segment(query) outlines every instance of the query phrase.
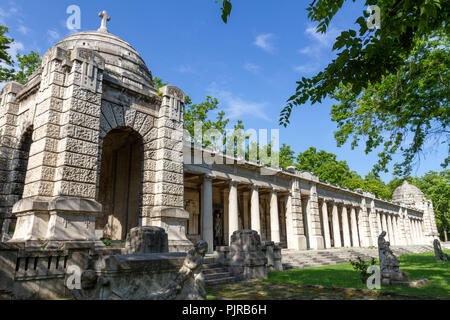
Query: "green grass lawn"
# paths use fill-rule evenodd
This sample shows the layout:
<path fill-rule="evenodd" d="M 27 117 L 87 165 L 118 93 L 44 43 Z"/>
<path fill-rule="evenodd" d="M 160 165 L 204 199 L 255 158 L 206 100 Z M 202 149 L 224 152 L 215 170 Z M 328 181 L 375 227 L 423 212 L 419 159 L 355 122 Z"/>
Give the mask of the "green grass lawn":
<path fill-rule="evenodd" d="M 290 270 L 282 272 L 270 272 L 267 280 L 256 280 L 233 285 L 211 288 L 207 289 L 209 299 L 246 299 L 250 300 L 259 299 L 313 299 L 322 298 L 326 299 L 341 298 L 364 298 L 361 293 L 348 292 L 344 293 L 335 291 L 325 288 L 317 288 L 305 287 L 305 285 L 313 285 L 327 287 L 337 287 L 367 289 L 366 285 L 361 282 L 358 272 L 354 271 L 350 263 L 320 267 Z M 400 269 L 407 273 L 412 280 L 416 280 L 426 278 L 430 280 L 428 284 L 418 288 L 396 286 L 382 287 L 381 291 L 394 293 L 392 298 L 399 298 L 395 294 L 406 294 L 419 297 L 423 296 L 450 299 L 450 262 L 435 262 L 434 253 L 426 253 L 424 254 L 404 255 L 400 257 Z M 384 296 L 386 300 L 390 296 Z M 450 254 L 448 249 L 445 253 Z"/>
<path fill-rule="evenodd" d="M 425 278 L 429 280 L 428 284 L 418 288 L 395 286 L 382 287 L 382 290 L 415 295 L 430 296 L 436 296 L 450 298 L 450 262 L 435 262 L 434 253 L 423 253 L 425 254 L 404 255 L 399 257 L 400 263 L 400 269 L 404 271 L 412 280 L 416 280 Z M 362 283 L 357 272 L 354 271 L 350 263 L 341 264 L 321 267 L 289 270 L 282 272 L 275 272 L 269 273 L 268 281 L 272 283 L 305 284 L 340 287 L 367 289 L 366 285 Z M 448 249 L 445 253 L 450 253 Z"/>

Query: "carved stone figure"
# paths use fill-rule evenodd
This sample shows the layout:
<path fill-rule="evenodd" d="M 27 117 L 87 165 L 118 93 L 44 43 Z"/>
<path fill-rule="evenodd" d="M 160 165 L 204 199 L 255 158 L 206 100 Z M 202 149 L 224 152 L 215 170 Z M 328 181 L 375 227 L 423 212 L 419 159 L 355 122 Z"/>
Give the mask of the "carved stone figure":
<path fill-rule="evenodd" d="M 187 290 L 189 293 L 184 297 L 187 299 L 206 299 L 205 283 L 202 271 L 203 263 L 203 259 L 208 249 L 207 241 L 201 240 L 195 245 L 195 247 L 189 251 L 182 267 L 179 271 L 173 283 L 169 285 L 160 298 L 162 300 L 174 300 L 183 290 Z"/>
<path fill-rule="evenodd" d="M 390 243 L 385 240 L 386 233 L 387 232 L 383 231 L 378 238 L 378 245 L 380 268 L 381 272 L 382 284 L 389 285 L 396 281 L 403 281 L 408 279 L 405 273 L 399 269 L 399 261 L 394 254 L 390 248 Z"/>
<path fill-rule="evenodd" d="M 435 239 L 433 242 L 434 250 L 436 261 L 449 261 L 449 259 L 448 255 L 443 252 L 441 246 L 441 245 L 438 239 Z"/>

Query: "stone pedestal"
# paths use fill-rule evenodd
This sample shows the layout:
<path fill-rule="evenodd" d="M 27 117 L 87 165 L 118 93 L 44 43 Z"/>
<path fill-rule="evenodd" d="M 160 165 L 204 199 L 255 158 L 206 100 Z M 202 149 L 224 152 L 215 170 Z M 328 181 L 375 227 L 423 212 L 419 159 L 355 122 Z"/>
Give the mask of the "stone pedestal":
<path fill-rule="evenodd" d="M 58 241 L 95 241 L 95 221 L 96 217 L 101 211 L 102 205 L 93 200 L 64 197 L 60 197 L 52 200 L 45 200 L 37 198 L 31 198 L 23 199 L 14 205 L 13 212 L 18 219 L 14 235 L 11 242 L 20 242 L 37 240 Z"/>
<path fill-rule="evenodd" d="M 231 238 L 229 257 L 229 271 L 242 280 L 257 278 L 267 278 L 267 259 L 262 249 L 260 237 L 256 231 L 250 230 L 239 230 L 234 232 Z"/>
<path fill-rule="evenodd" d="M 159 209 L 160 208 L 152 210 L 150 221 L 146 219 L 143 221 L 143 225 L 148 226 L 156 226 L 164 229 L 168 236 L 168 240 L 169 252 L 186 252 L 194 247 L 193 243 L 186 237 L 186 222 L 189 218 L 189 212 L 183 209 L 177 208 L 171 208 Z"/>
<path fill-rule="evenodd" d="M 267 259 L 267 267 L 268 271 L 283 271 L 282 263 L 281 258 L 282 258 L 281 251 L 281 247 L 277 244 L 271 241 L 267 241 L 269 242 L 264 242 L 263 247 L 263 251 Z"/>
<path fill-rule="evenodd" d="M 169 252 L 168 243 L 168 237 L 166 232 L 162 228 L 156 227 L 138 227 L 130 230 L 130 233 L 127 235 L 126 248 L 125 250 L 126 254 L 139 254 L 160 253 L 164 253 Z"/>

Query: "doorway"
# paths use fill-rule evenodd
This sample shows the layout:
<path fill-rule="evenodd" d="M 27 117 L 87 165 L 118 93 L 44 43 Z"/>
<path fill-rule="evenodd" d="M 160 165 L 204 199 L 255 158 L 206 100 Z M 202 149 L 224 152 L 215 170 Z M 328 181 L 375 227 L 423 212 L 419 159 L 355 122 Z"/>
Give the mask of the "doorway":
<path fill-rule="evenodd" d="M 104 139 L 103 144 L 99 193 L 99 201 L 103 206 L 103 215 L 97 220 L 96 229 L 103 229 L 103 237 L 112 240 L 125 240 L 128 232 L 133 228 L 138 226 L 141 207 L 142 190 L 143 145 L 141 136 L 136 132 L 130 128 L 120 128 L 110 131 Z"/>

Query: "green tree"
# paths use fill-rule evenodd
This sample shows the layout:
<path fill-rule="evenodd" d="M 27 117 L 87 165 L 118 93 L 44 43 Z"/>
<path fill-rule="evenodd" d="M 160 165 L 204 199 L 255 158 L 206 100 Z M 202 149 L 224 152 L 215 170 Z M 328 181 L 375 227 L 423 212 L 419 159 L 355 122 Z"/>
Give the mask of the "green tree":
<path fill-rule="evenodd" d="M 19 69 L 15 75 L 14 80 L 22 84 L 25 84 L 33 73 L 41 64 L 41 59 L 38 53 L 32 51 L 27 55 L 23 55 L 17 54 L 18 69 Z"/>
<path fill-rule="evenodd" d="M 36 69 L 40 66 L 41 60 L 39 54 L 33 51 L 32 51 L 27 55 L 23 55 L 17 54 L 16 57 L 17 61 L 14 61 L 7 51 L 14 42 L 13 38 L 8 38 L 6 35 L 8 31 L 8 28 L 0 25 L 0 62 L 4 62 L 0 66 L 0 82 L 16 81 L 24 85 L 28 80 L 28 79 Z M 15 70 L 17 64 L 18 71 Z"/>
<path fill-rule="evenodd" d="M 295 159 L 295 153 L 291 148 L 291 146 L 287 145 L 284 142 L 280 148 L 279 155 L 279 166 L 284 169 L 294 165 Z"/>
<path fill-rule="evenodd" d="M 448 242 L 448 235 L 450 223 L 450 217 L 449 213 L 450 209 L 450 170 L 448 169 L 440 172 L 431 171 L 425 174 L 424 176 L 415 178 L 413 184 L 417 186 L 424 193 L 427 198 L 432 200 L 435 213 L 436 221 L 437 226 L 443 240 Z"/>
<path fill-rule="evenodd" d="M 12 59 L 7 50 L 11 45 L 15 41 L 11 38 L 9 38 L 5 35 L 8 33 L 8 27 L 0 25 L 0 63 L 1 61 L 0 68 L 0 82 L 9 81 L 12 77 L 14 71 L 12 67 L 14 63 Z"/>
<path fill-rule="evenodd" d="M 336 155 L 323 150 L 317 151 L 316 147 L 310 147 L 309 149 L 298 154 L 295 165 L 297 169 L 309 171 L 318 176 L 321 181 L 325 181 L 345 187 L 347 187 L 347 183 L 356 176 L 356 173 L 351 171 L 346 161 L 338 161 Z"/>
<path fill-rule="evenodd" d="M 410 174 L 414 161 L 421 153 L 427 142 L 448 142 L 450 137 L 450 107 L 448 101 L 450 76 L 449 72 L 450 64 L 449 38 L 445 35 L 441 34 L 428 41 L 418 41 L 406 64 L 401 67 L 397 73 L 386 76 L 379 82 L 366 89 L 360 94 L 354 94 L 350 86 L 340 86 L 333 96 L 340 103 L 333 105 L 331 113 L 333 121 L 337 122 L 338 129 L 335 135 L 339 147 L 351 140 L 351 148 L 357 147 L 363 138 L 365 142 L 365 152 L 370 153 L 380 146 L 382 150 L 379 154 L 379 159 L 374 168 L 376 172 L 382 171 L 387 172 L 387 165 L 392 159 L 392 154 L 401 153 L 403 161 L 395 164 L 394 175 L 406 177 Z M 447 167 L 450 157 L 443 160 L 442 166 Z"/>
<path fill-rule="evenodd" d="M 411 163 L 422 150 L 428 137 L 443 135 L 448 138 L 448 69 L 448 48 L 432 47 L 436 35 L 449 35 L 449 26 L 450 0 L 367 0 L 358 2 L 366 6 L 377 5 L 380 10 L 381 28 L 369 29 L 367 24 L 368 12 L 364 12 L 356 20 L 357 28 L 344 31 L 336 39 L 333 48 L 337 53 L 337 57 L 324 69 L 311 78 L 303 78 L 297 82 L 296 92 L 288 100 L 280 116 L 280 124 L 287 126 L 290 122 L 291 114 L 294 107 L 303 105 L 309 101 L 313 104 L 320 103 L 327 97 L 337 98 L 341 103 L 340 108 L 335 108 L 333 118 L 341 125 L 336 137 L 339 146 L 346 142 L 349 136 L 354 135 L 352 145 L 356 146 L 361 137 L 366 138 L 366 152 L 372 152 L 379 144 L 384 146 L 374 170 L 385 171 L 393 153 L 401 152 L 404 161 L 395 165 L 395 174 L 406 176 L 411 170 Z M 317 23 L 317 32 L 325 33 L 334 17 L 341 9 L 346 0 L 313 0 L 307 9 L 308 17 L 313 23 Z M 392 101 L 381 107 L 374 103 L 361 107 L 356 114 L 354 101 L 362 95 L 373 98 L 377 97 L 382 98 L 383 102 Z M 226 23 L 233 7 L 223 2 L 222 18 Z M 408 131 L 413 135 L 412 143 L 405 147 L 401 144 L 408 141 L 406 135 Z M 394 86 L 383 95 L 388 83 Z M 448 156 L 444 161 L 443 167 L 447 166 L 450 160 Z M 424 40 L 432 41 L 428 47 L 423 44 Z M 444 101 L 439 99 L 445 93 Z M 427 49 L 430 53 L 422 56 Z M 353 120 L 358 120 L 353 126 Z"/>

